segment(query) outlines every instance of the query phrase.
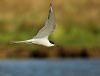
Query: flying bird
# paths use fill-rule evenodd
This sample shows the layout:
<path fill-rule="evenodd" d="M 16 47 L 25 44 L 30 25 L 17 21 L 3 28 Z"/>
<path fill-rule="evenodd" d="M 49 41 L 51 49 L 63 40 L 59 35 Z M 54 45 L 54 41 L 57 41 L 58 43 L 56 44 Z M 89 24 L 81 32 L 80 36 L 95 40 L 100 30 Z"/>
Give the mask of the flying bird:
<path fill-rule="evenodd" d="M 31 39 L 22 41 L 16 41 L 13 43 L 31 43 L 41 45 L 48 47 L 54 46 L 55 44 L 51 41 L 48 40 L 49 35 L 53 32 L 56 26 L 55 21 L 55 16 L 53 6 L 51 1 L 49 8 L 48 17 L 43 27 L 44 28 L 41 28 L 37 34 Z"/>

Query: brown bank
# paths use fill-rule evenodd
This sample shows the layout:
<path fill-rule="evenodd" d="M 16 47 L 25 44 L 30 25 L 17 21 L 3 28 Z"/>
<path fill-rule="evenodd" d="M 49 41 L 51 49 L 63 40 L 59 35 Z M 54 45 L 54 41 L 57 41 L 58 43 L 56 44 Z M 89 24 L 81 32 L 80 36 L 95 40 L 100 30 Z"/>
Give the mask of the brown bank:
<path fill-rule="evenodd" d="M 40 49 L 34 50 L 34 51 L 27 48 L 17 48 L 19 49 L 11 48 L 0 48 L 0 56 L 1 60 L 3 57 L 3 59 L 10 58 L 43 58 L 54 59 L 69 58 L 100 58 L 100 48 L 98 47 L 91 48 L 87 48 L 73 47 L 53 47 L 49 48 L 43 47 L 38 48 Z"/>

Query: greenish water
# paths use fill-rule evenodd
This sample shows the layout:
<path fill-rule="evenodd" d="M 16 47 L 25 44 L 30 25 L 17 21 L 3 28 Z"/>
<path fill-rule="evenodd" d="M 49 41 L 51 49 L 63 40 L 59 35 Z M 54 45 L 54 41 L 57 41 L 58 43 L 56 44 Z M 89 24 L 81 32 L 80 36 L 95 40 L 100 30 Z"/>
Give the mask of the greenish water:
<path fill-rule="evenodd" d="M 69 60 L 71 59 L 61 60 L 43 60 L 33 59 L 31 60 L 1 60 L 0 63 L 0 76 L 100 76 L 100 60 L 94 60 L 96 59 L 91 60 L 83 59 L 76 59 L 72 60 L 74 59 Z"/>

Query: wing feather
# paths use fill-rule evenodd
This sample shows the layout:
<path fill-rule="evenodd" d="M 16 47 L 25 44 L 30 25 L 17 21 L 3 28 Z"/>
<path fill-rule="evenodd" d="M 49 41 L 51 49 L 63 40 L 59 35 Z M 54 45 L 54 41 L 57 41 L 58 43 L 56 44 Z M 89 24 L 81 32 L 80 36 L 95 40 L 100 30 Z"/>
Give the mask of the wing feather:
<path fill-rule="evenodd" d="M 48 19 L 47 19 L 43 28 L 39 30 L 39 31 L 36 36 L 33 37 L 35 38 L 41 38 L 48 37 L 54 30 L 56 25 L 55 22 L 55 16 L 54 11 L 51 3 L 50 5 L 49 14 L 48 15 Z"/>

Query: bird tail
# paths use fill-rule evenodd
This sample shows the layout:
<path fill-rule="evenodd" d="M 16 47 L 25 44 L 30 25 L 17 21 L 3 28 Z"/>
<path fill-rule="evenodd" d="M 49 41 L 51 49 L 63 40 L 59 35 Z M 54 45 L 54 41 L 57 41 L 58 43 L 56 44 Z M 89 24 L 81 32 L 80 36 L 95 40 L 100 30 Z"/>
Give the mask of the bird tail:
<path fill-rule="evenodd" d="M 28 44 L 33 43 L 31 42 L 35 40 L 32 39 L 28 40 L 20 41 L 12 41 L 12 43 L 30 43 Z"/>
<path fill-rule="evenodd" d="M 27 43 L 27 41 L 12 41 L 12 43 Z"/>

